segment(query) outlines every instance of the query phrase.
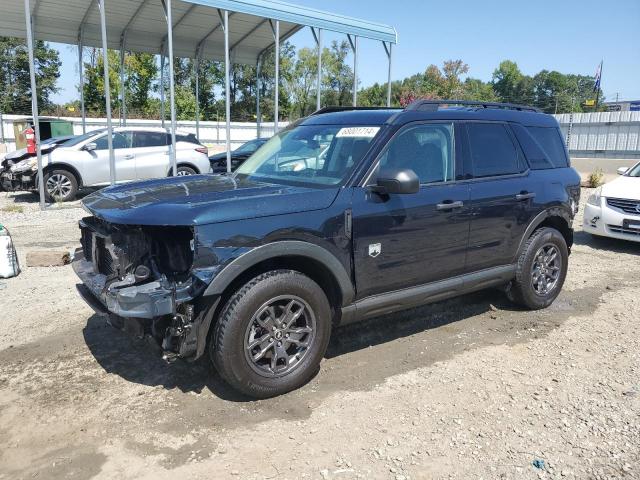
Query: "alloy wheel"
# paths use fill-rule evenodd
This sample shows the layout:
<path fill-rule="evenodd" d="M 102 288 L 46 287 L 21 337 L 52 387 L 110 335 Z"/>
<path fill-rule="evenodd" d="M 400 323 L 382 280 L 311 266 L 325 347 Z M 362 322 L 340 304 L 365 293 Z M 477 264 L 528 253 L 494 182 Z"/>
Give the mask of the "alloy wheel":
<path fill-rule="evenodd" d="M 540 296 L 546 296 L 556 288 L 560 279 L 561 269 L 561 257 L 559 249 L 554 244 L 545 244 L 536 252 L 532 266 L 531 273 L 531 284 L 535 293 Z"/>
<path fill-rule="evenodd" d="M 308 353 L 315 339 L 316 327 L 316 321 L 314 313 L 308 304 L 300 298 L 292 295 L 285 295 L 276 297 L 263 304 L 253 316 L 247 327 L 244 344 L 245 356 L 252 369 L 261 375 L 269 377 L 279 377 L 289 373 L 296 369 Z"/>
<path fill-rule="evenodd" d="M 69 195 L 72 190 L 72 184 L 70 179 L 66 176 L 62 174 L 54 174 L 48 178 L 46 183 L 47 191 L 52 198 L 65 198 Z"/>

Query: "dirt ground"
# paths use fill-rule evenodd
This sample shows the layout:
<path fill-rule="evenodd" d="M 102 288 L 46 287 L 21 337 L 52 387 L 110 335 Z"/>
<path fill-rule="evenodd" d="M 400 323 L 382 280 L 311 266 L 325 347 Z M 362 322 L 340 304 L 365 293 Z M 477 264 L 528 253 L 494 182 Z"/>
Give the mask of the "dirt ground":
<path fill-rule="evenodd" d="M 266 401 L 249 401 L 226 388 L 206 362 L 164 364 L 153 347 L 110 328 L 86 306 L 75 292 L 76 279 L 70 268 L 27 268 L 17 278 L 0 281 L 0 479 L 227 479 L 548 479 L 552 478 L 603 479 L 640 478 L 640 244 L 590 238 L 578 225 L 566 286 L 557 301 L 547 311 L 531 312 L 516 309 L 497 291 L 482 292 L 336 330 L 319 374 L 304 389 Z M 73 248 L 78 244 L 77 220 L 85 213 L 79 208 L 58 208 L 40 213 L 32 195 L 0 193 L 0 221 L 10 229 L 22 261 L 27 251 L 44 247 Z"/>

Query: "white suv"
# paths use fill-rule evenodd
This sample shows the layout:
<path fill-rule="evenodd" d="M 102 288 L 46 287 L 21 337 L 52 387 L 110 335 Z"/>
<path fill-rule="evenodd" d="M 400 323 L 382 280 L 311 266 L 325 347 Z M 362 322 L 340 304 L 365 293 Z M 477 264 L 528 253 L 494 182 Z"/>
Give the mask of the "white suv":
<path fill-rule="evenodd" d="M 45 193 L 49 200 L 65 201 L 72 200 L 81 187 L 97 187 L 109 185 L 110 179 L 108 141 L 106 129 L 100 129 L 73 138 L 43 157 L 43 163 L 45 175 Z M 119 127 L 113 129 L 112 143 L 114 147 L 116 183 L 170 176 L 172 172 L 170 158 L 171 135 L 163 128 L 154 128 Z M 194 134 L 178 131 L 176 135 L 177 175 L 190 175 L 211 173 L 207 148 L 199 143 Z M 37 189 L 37 161 L 34 157 L 14 165 L 9 171 L 18 189 Z"/>

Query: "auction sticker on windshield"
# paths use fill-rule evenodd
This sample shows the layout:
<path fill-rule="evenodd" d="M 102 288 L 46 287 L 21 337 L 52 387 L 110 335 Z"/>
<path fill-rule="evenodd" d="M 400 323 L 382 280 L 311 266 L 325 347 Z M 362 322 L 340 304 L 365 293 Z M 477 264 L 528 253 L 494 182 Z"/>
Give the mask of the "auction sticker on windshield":
<path fill-rule="evenodd" d="M 345 137 L 373 138 L 377 133 L 381 127 L 348 127 L 346 128 L 342 128 L 337 132 L 336 137 L 340 138 Z"/>

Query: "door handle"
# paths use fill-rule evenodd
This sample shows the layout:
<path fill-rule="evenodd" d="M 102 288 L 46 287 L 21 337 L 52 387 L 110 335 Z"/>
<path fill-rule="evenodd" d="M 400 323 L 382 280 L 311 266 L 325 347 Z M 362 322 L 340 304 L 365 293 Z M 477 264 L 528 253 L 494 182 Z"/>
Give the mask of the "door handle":
<path fill-rule="evenodd" d="M 436 205 L 436 209 L 442 211 L 446 210 L 450 210 L 463 207 L 464 203 L 461 201 L 445 201 Z"/>
<path fill-rule="evenodd" d="M 134 157 L 134 155 L 130 154 L 125 155 L 123 158 L 126 159 L 133 159 Z"/>
<path fill-rule="evenodd" d="M 521 201 L 529 199 L 535 198 L 536 194 L 532 192 L 532 193 L 527 192 L 523 192 L 515 195 L 515 199 L 518 201 Z"/>

